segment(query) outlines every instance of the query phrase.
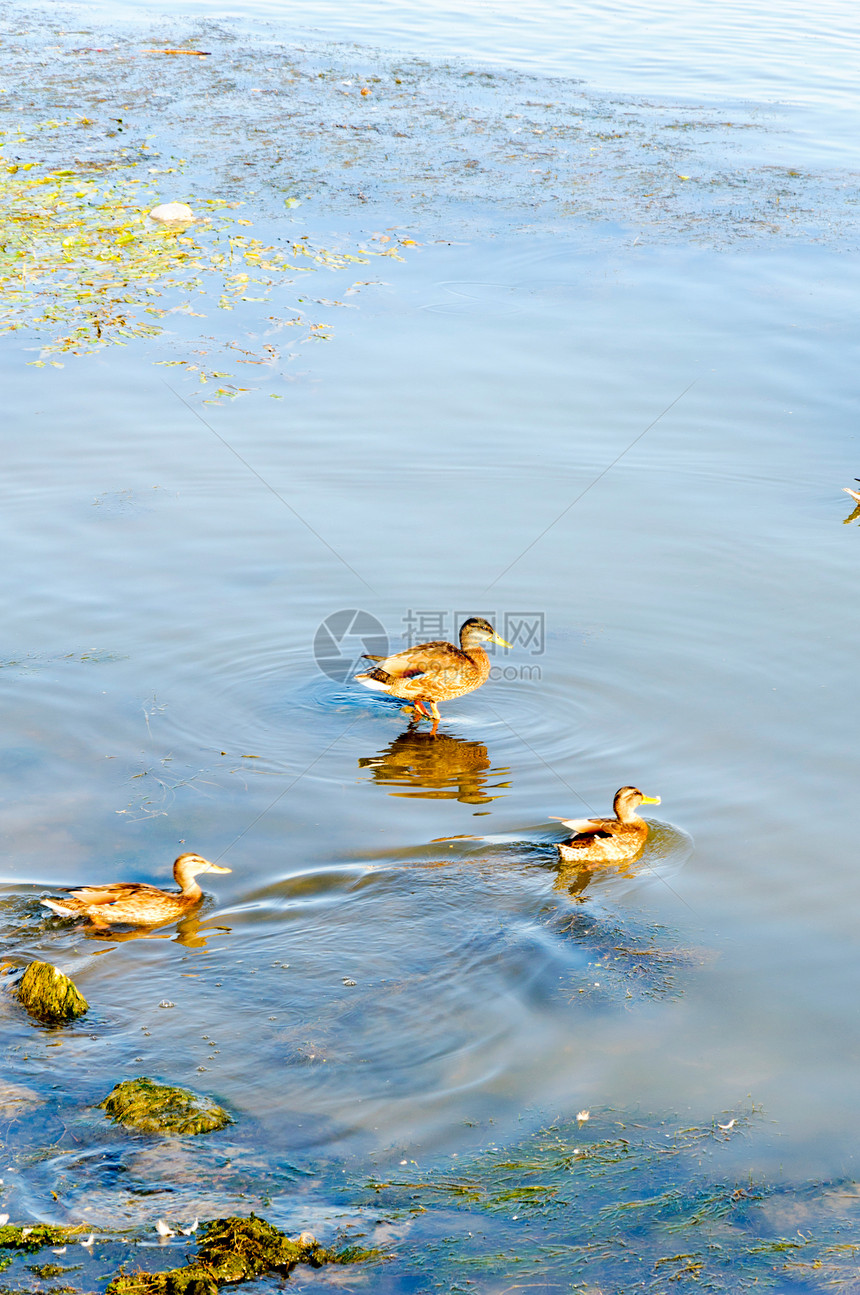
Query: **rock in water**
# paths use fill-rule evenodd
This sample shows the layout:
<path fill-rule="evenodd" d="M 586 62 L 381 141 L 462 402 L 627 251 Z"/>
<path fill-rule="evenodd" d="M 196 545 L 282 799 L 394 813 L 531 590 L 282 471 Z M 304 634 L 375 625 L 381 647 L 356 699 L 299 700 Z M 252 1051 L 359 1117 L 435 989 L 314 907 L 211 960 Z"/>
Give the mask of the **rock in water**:
<path fill-rule="evenodd" d="M 119 1083 L 99 1106 L 115 1121 L 143 1132 L 170 1135 L 194 1135 L 219 1129 L 232 1122 L 231 1117 L 210 1098 L 204 1097 L 182 1088 L 158 1084 L 145 1077 Z"/>
<path fill-rule="evenodd" d="M 173 203 L 162 204 L 156 207 L 149 212 L 150 219 L 163 223 L 190 224 L 196 219 L 191 208 L 184 203 L 172 202 Z"/>
<path fill-rule="evenodd" d="M 38 1020 L 48 1023 L 53 1023 L 75 1019 L 88 1011 L 89 1005 L 71 980 L 51 964 L 36 961 L 28 965 L 17 989 L 18 999 L 28 1012 Z"/>

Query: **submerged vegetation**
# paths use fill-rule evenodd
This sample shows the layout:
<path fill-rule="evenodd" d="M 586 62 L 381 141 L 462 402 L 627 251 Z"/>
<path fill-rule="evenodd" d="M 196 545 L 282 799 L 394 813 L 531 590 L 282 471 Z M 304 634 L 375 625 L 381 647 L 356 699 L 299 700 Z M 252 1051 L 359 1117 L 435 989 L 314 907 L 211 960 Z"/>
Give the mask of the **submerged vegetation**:
<path fill-rule="evenodd" d="M 276 1289 L 296 1265 L 365 1264 L 388 1258 L 383 1289 L 488 1294 L 511 1288 L 601 1291 L 604 1295 L 680 1291 L 831 1291 L 846 1294 L 857 1290 L 857 1258 L 860 1253 L 860 1195 L 854 1182 L 773 1182 L 761 1174 L 738 1173 L 731 1143 L 750 1135 L 762 1114 L 745 1106 L 699 1126 L 609 1110 L 589 1112 L 589 1118 L 550 1124 L 512 1145 L 491 1144 L 448 1165 L 419 1169 L 413 1160 L 386 1176 L 372 1177 L 333 1164 L 318 1184 L 339 1215 L 350 1212 L 349 1244 L 320 1245 L 310 1233 L 294 1239 L 256 1214 L 221 1217 L 199 1227 L 196 1254 L 183 1264 L 157 1273 L 134 1267 L 134 1240 L 100 1232 L 100 1253 L 94 1261 L 85 1227 L 0 1227 L 0 1259 L 8 1291 L 31 1291 L 34 1264 L 11 1266 L 47 1245 L 62 1255 L 67 1242 L 86 1243 L 75 1252 L 82 1268 L 79 1290 L 91 1290 L 94 1279 L 107 1295 L 216 1295 L 223 1286 L 256 1280 L 255 1289 Z M 59 1266 L 48 1262 L 37 1270 L 53 1276 Z M 103 1287 L 112 1250 L 114 1277 Z M 117 1273 L 118 1248 L 124 1246 L 125 1266 Z M 168 1263 L 176 1249 L 160 1252 Z"/>
<path fill-rule="evenodd" d="M 231 1117 L 211 1099 L 179 1087 L 158 1084 L 144 1076 L 117 1084 L 100 1105 L 115 1122 L 142 1132 L 169 1135 L 195 1135 L 221 1129 L 231 1122 Z"/>
<path fill-rule="evenodd" d="M 748 1289 L 785 1291 L 787 1281 L 800 1281 L 799 1289 L 820 1289 L 818 1273 L 835 1292 L 857 1290 L 856 1257 L 859 1251 L 860 1199 L 855 1183 L 773 1183 L 758 1175 L 738 1177 L 718 1171 L 718 1157 L 731 1140 L 748 1134 L 760 1113 L 753 1107 L 725 1114 L 708 1125 L 690 1127 L 608 1111 L 590 1113 L 590 1119 L 549 1125 L 512 1147 L 488 1146 L 481 1153 L 460 1159 L 456 1172 L 440 1168 L 368 1180 L 357 1186 L 361 1200 L 389 1219 L 412 1217 L 408 1254 L 401 1256 L 418 1276 L 416 1289 L 489 1292 L 509 1283 L 540 1289 L 603 1291 L 605 1295 L 647 1291 L 711 1290 L 729 1293 Z"/>

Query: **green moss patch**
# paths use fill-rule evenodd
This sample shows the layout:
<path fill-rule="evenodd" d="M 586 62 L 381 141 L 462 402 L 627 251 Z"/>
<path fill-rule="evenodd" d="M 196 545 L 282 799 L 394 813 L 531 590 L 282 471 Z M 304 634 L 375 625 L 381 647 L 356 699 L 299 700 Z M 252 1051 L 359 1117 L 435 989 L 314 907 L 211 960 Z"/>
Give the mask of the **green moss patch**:
<path fill-rule="evenodd" d="M 67 1272 L 75 1271 L 81 1267 L 81 1265 L 63 1265 L 55 1263 L 46 1263 L 39 1265 L 28 1265 L 29 1270 L 41 1279 L 46 1280 L 59 1276 Z"/>
<path fill-rule="evenodd" d="M 35 961 L 28 966 L 17 988 L 18 999 L 28 1012 L 38 1020 L 48 1023 L 53 1023 L 72 1020 L 89 1011 L 89 1005 L 69 978 L 49 963 Z"/>
<path fill-rule="evenodd" d="M 380 1257 L 379 1252 L 359 1250 L 353 1247 L 341 1252 L 334 1252 L 316 1244 L 303 1244 L 292 1240 L 274 1226 L 252 1214 L 249 1218 L 233 1216 L 213 1221 L 202 1227 L 196 1259 L 186 1266 L 161 1273 L 119 1273 L 107 1287 L 106 1295 L 215 1295 L 221 1286 L 245 1281 L 272 1271 L 286 1277 L 300 1261 L 318 1268 L 327 1263 L 356 1263 Z"/>
<path fill-rule="evenodd" d="M 210 1098 L 201 1096 L 183 1088 L 159 1084 L 145 1077 L 119 1083 L 99 1106 L 116 1122 L 142 1132 L 178 1135 L 196 1135 L 220 1129 L 232 1122 L 230 1116 Z"/>
<path fill-rule="evenodd" d="M 33 1253 L 47 1245 L 56 1245 L 65 1244 L 70 1238 L 76 1239 L 88 1231 L 84 1226 L 68 1227 L 57 1227 L 45 1224 L 21 1227 L 8 1224 L 0 1227 L 0 1250 L 12 1250 Z"/>
<path fill-rule="evenodd" d="M 154 1274 L 141 1271 L 129 1274 L 121 1272 L 112 1280 L 106 1289 L 106 1295 L 215 1295 L 219 1288 L 213 1277 L 203 1268 L 195 1265 Z"/>

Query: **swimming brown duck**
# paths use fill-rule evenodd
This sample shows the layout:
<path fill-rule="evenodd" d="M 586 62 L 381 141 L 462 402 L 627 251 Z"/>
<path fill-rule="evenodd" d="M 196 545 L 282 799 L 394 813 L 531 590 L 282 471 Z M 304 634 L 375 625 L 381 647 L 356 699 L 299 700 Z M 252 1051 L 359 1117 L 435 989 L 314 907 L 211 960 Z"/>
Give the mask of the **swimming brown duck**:
<path fill-rule="evenodd" d="M 194 853 L 185 853 L 176 859 L 173 866 L 173 876 L 180 888 L 179 892 L 166 891 L 144 883 L 117 883 L 74 889 L 64 892 L 65 898 L 46 898 L 40 902 L 61 916 L 86 916 L 95 926 L 104 927 L 116 924 L 155 926 L 176 920 L 191 910 L 204 896 L 194 877 L 204 872 L 231 873 L 230 868 L 217 865 Z"/>
<path fill-rule="evenodd" d="M 660 797 L 645 796 L 638 788 L 627 786 L 617 790 L 613 804 L 615 818 L 568 819 L 552 816 L 553 821 L 560 821 L 575 834 L 568 840 L 557 845 L 561 859 L 566 863 L 583 864 L 613 863 L 631 860 L 640 852 L 648 836 L 649 824 L 635 812 L 641 803 L 660 804 Z"/>
<path fill-rule="evenodd" d="M 462 696 L 480 687 L 490 674 L 490 660 L 480 643 L 487 641 L 510 647 L 484 618 L 471 618 L 462 625 L 459 633 L 460 647 L 443 640 L 424 643 L 383 658 L 368 655 L 367 659 L 378 663 L 365 673 L 355 675 L 355 679 L 364 686 L 413 703 L 415 720 L 423 716 L 434 720 L 434 731 L 440 719 L 437 702 Z"/>

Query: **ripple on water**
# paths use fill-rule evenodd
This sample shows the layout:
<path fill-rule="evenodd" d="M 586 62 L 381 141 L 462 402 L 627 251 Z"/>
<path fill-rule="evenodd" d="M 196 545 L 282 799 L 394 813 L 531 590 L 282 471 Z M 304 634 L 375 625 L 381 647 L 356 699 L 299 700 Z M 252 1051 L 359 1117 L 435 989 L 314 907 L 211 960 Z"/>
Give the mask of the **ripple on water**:
<path fill-rule="evenodd" d="M 412 731 L 415 739 L 406 737 L 409 719 L 398 703 L 353 683 L 333 681 L 320 672 L 307 652 L 288 651 L 276 640 L 261 643 L 259 635 L 223 637 L 207 646 L 205 660 L 201 662 L 198 646 L 172 647 L 164 664 L 171 702 L 157 718 L 159 738 L 166 746 L 215 750 L 261 758 L 269 768 L 286 768 L 307 764 L 347 730 L 355 730 L 367 748 L 358 759 L 375 782 L 396 784 L 395 765 L 409 765 L 404 748 L 412 744 L 416 764 L 426 770 L 428 792 L 447 780 L 446 763 L 467 773 L 489 759 L 488 769 L 507 770 L 512 757 L 559 769 L 590 745 L 585 729 L 586 709 L 580 698 L 589 695 L 590 680 L 563 681 L 551 674 L 538 683 L 493 679 L 477 692 L 443 704 L 437 755 L 433 755 L 426 722 Z M 404 776 L 415 794 L 422 786 L 420 774 Z M 373 744 L 372 729 L 380 723 L 378 746 Z M 314 777 L 338 777 L 317 769 Z M 404 738 L 397 746 L 398 732 L 390 733 L 395 724 Z"/>

